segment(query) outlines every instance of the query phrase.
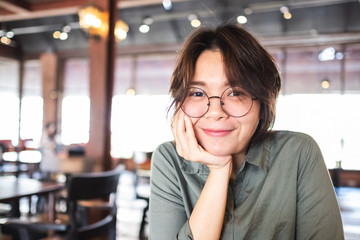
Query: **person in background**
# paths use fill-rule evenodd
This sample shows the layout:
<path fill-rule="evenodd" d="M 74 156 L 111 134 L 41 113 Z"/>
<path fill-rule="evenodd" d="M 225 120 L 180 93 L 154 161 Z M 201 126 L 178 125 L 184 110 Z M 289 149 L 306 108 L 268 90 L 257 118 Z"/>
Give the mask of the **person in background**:
<path fill-rule="evenodd" d="M 40 163 L 40 169 L 42 176 L 42 178 L 49 179 L 50 179 L 52 174 L 58 172 L 60 167 L 60 162 L 56 152 L 57 143 L 56 136 L 57 132 L 56 131 L 56 125 L 54 122 L 50 122 L 45 125 L 43 133 L 41 139 L 40 144 L 42 155 L 42 159 Z"/>
<path fill-rule="evenodd" d="M 339 208 L 332 184 L 320 150 L 316 142 L 308 135 L 296 132 L 271 130 L 275 119 L 275 104 L 281 88 L 280 74 L 273 58 L 249 32 L 237 25 L 228 24 L 214 28 L 200 28 L 188 38 L 179 56 L 172 78 L 170 89 L 173 100 L 171 107 L 175 108 L 171 126 L 175 141 L 163 143 L 152 154 L 150 209 L 150 239 L 156 240 L 183 239 L 207 240 L 216 239 L 281 239 L 285 240 L 294 239 L 300 240 L 309 239 L 344 239 L 343 227 Z"/>

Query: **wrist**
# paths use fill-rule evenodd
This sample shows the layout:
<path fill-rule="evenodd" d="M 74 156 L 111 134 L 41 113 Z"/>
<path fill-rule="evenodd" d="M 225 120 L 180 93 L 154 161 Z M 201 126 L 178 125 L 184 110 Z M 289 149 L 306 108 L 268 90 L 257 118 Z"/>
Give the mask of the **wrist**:
<path fill-rule="evenodd" d="M 229 179 L 232 173 L 232 168 L 233 166 L 231 156 L 230 158 L 226 164 L 221 166 L 209 166 L 210 174 L 211 175 L 217 175 L 228 178 Z"/>

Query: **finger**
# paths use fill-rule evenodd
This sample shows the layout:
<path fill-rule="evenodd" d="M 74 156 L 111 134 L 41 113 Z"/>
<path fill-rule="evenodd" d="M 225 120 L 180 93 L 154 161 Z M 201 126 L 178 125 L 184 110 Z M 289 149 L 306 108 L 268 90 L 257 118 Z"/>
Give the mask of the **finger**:
<path fill-rule="evenodd" d="M 193 125 L 191 120 L 188 116 L 184 114 L 184 122 L 187 141 L 188 142 L 190 146 L 194 147 L 196 146 L 197 148 L 198 144 L 197 139 L 196 139 L 194 130 Z"/>
<path fill-rule="evenodd" d="M 183 112 L 179 112 L 178 120 L 177 125 L 176 131 L 177 133 L 177 138 L 180 144 L 181 148 L 184 151 L 182 152 L 187 152 L 188 150 L 187 142 L 186 129 L 185 125 L 184 116 L 185 115 Z"/>
<path fill-rule="evenodd" d="M 177 114 L 173 116 L 171 124 L 171 130 L 174 136 L 175 139 L 176 135 L 175 137 L 176 133 L 176 127 L 178 119 L 178 114 Z"/>
<path fill-rule="evenodd" d="M 181 114 L 180 110 L 174 117 L 173 120 L 172 125 L 171 127 L 174 138 L 176 145 L 176 149 L 179 155 L 183 157 L 183 142 L 184 142 L 182 137 L 184 134 L 184 126 L 183 121 L 184 121 L 181 115 Z"/>

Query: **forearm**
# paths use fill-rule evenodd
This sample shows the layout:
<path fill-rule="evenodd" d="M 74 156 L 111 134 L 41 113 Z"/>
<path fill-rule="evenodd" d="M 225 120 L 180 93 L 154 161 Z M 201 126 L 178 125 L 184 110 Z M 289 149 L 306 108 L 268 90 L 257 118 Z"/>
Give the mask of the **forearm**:
<path fill-rule="evenodd" d="M 195 240 L 206 239 L 206 240 L 213 239 L 217 240 L 220 238 L 226 206 L 228 186 L 229 182 L 230 175 L 232 170 L 232 165 L 231 160 L 228 164 L 220 169 L 211 169 L 207 180 L 199 198 L 191 215 L 189 221 L 190 228 L 193 236 Z"/>

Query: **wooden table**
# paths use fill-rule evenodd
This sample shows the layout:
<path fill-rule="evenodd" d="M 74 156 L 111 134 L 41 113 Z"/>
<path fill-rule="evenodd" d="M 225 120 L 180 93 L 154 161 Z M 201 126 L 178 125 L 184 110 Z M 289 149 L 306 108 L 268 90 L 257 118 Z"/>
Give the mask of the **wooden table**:
<path fill-rule="evenodd" d="M 13 210 L 12 214 L 15 218 L 20 216 L 19 203 L 20 198 L 27 197 L 34 195 L 44 195 L 48 196 L 48 220 L 53 223 L 55 216 L 55 193 L 61 190 L 65 187 L 63 183 L 51 182 L 43 182 L 35 179 L 21 178 L 17 178 L 13 176 L 0 176 L 0 202 L 9 203 L 13 203 Z"/>

